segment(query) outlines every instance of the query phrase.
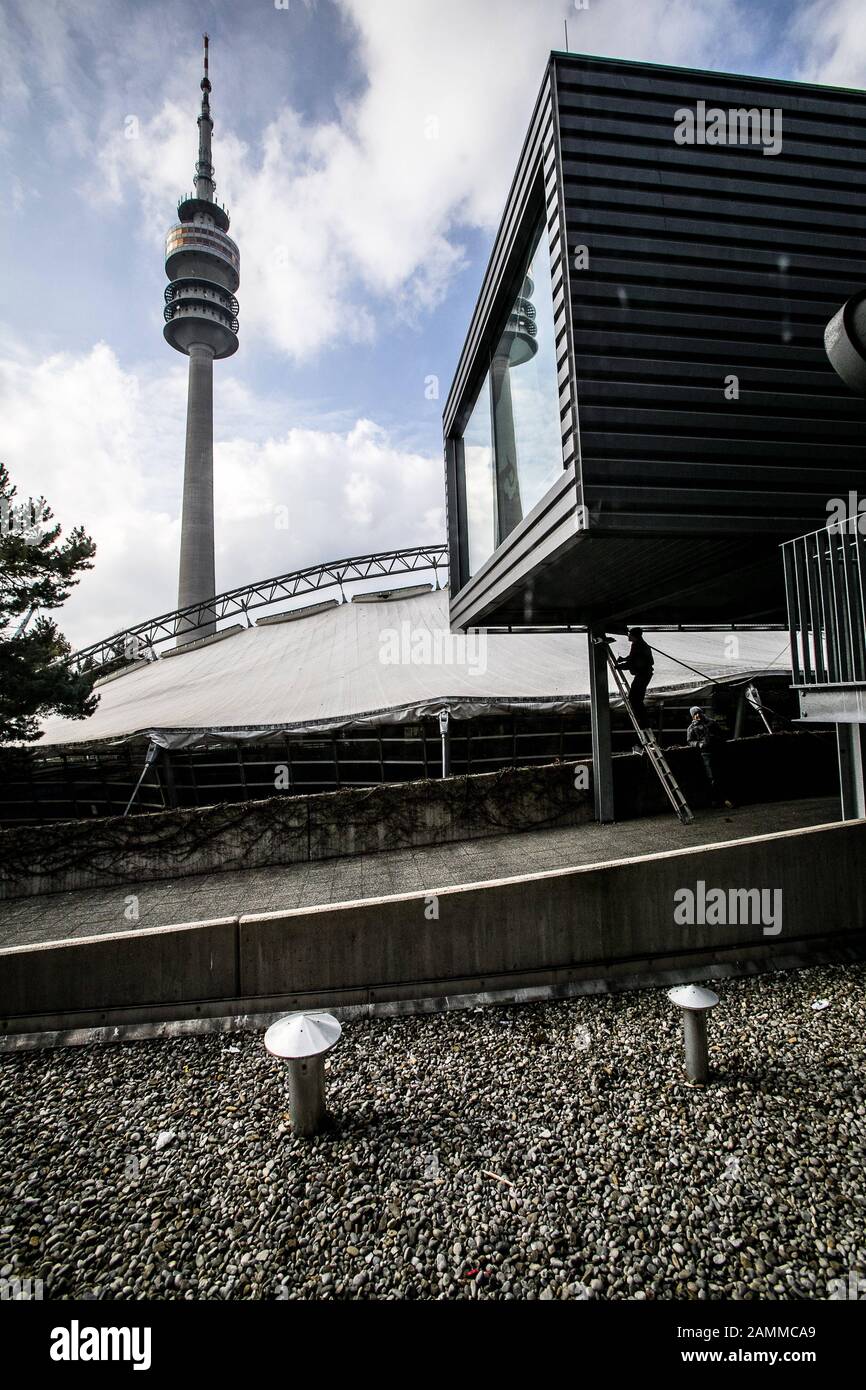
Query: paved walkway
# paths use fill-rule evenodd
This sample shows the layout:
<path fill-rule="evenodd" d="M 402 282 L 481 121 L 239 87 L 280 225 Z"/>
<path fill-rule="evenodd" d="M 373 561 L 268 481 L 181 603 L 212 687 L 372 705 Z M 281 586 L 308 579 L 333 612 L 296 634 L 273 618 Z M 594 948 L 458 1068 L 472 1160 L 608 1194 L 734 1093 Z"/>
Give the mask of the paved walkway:
<path fill-rule="evenodd" d="M 255 912 L 294 908 L 483 881 L 746 837 L 838 820 L 841 810 L 837 799 L 823 798 L 698 813 L 695 823 L 684 827 L 671 814 L 605 826 L 594 824 L 532 831 L 449 844 L 271 868 L 205 874 L 170 880 L 132 882 L 101 889 L 80 890 L 0 903 L 0 946 L 15 946 Z M 137 899 L 138 919 L 128 920 L 132 895 Z"/>

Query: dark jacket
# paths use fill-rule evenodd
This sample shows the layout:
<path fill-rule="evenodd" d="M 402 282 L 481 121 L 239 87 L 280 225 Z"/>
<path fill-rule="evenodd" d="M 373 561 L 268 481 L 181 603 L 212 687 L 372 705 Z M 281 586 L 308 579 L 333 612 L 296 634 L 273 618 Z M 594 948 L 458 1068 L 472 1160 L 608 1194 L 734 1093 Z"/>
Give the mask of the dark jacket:
<path fill-rule="evenodd" d="M 696 746 L 702 751 L 709 750 L 724 740 L 724 734 L 715 720 L 704 717 L 692 719 L 687 729 L 687 742 Z"/>
<path fill-rule="evenodd" d="M 619 661 L 620 668 L 627 670 L 635 676 L 649 676 L 653 673 L 654 663 L 652 650 L 642 637 L 631 641 L 629 655 Z"/>

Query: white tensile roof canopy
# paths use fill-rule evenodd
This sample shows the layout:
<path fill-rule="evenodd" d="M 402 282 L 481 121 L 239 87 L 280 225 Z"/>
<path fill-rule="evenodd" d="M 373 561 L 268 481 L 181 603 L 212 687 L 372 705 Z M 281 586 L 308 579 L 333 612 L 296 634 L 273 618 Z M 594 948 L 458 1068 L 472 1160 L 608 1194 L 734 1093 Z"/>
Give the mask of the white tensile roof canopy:
<path fill-rule="evenodd" d="M 101 684 L 97 712 L 88 720 L 46 719 L 40 748 L 147 737 L 164 748 L 210 743 L 263 740 L 284 734 L 415 721 L 448 708 L 456 719 L 491 713 L 536 712 L 567 713 L 589 705 L 589 672 L 586 635 L 579 633 L 532 633 L 450 634 L 447 589 L 418 592 L 417 586 L 403 595 L 358 595 L 351 603 L 314 605 L 201 644 L 135 666 Z M 647 640 L 680 661 L 658 654 L 650 696 L 704 694 L 714 681 L 732 682 L 763 674 L 784 675 L 789 661 L 786 634 L 776 631 L 647 633 Z M 626 639 L 617 639 L 615 652 L 626 653 Z"/>

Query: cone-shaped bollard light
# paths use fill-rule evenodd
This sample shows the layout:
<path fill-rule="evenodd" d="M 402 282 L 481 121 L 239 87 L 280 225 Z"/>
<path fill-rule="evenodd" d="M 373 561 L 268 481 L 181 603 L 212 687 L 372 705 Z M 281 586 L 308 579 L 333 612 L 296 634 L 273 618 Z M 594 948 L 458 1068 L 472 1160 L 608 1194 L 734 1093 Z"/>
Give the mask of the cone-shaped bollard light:
<path fill-rule="evenodd" d="M 695 985 L 676 987 L 668 992 L 668 999 L 682 1010 L 685 1048 L 686 1071 L 690 1080 L 702 1084 L 706 1082 L 708 1074 L 707 1012 L 719 1003 L 719 997 L 711 990 Z"/>
<path fill-rule="evenodd" d="M 293 1133 L 297 1136 L 310 1136 L 321 1130 L 326 1114 L 324 1088 L 324 1054 L 334 1046 L 341 1036 L 341 1025 L 331 1014 L 324 1012 L 297 1012 L 280 1019 L 267 1030 L 264 1041 L 266 1050 L 274 1056 L 287 1060 L 289 1065 L 290 1108 Z"/>

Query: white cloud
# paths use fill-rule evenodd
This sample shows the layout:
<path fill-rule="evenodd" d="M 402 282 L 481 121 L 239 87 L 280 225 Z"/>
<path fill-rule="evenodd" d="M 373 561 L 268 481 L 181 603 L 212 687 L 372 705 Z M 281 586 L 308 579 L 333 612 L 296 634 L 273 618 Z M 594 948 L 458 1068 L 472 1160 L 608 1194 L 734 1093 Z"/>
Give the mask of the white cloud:
<path fill-rule="evenodd" d="M 498 221 L 549 51 L 562 45 L 566 15 L 572 50 L 709 67 L 749 67 L 756 43 L 753 6 L 722 0 L 708 6 L 683 0 L 594 0 L 582 11 L 566 0 L 447 0 L 338 0 L 357 67 L 357 85 L 333 93 L 336 115 L 318 123 L 275 97 L 268 124 L 240 139 L 230 79 L 214 72 L 215 158 L 220 197 L 228 203 L 241 253 L 241 333 L 305 362 L 334 344 L 381 342 L 393 315 L 419 323 L 442 299 L 463 263 L 466 228 L 493 229 Z M 5 348 L 0 335 L 0 407 L 4 419 L 3 455 L 23 492 L 45 493 L 66 527 L 82 521 L 99 543 L 97 562 L 60 617 L 76 646 L 175 605 L 185 407 L 185 363 L 165 351 L 152 367 L 125 370 L 109 346 L 39 359 Z M 196 49 L 182 57 L 189 14 L 176 4 L 116 8 L 102 0 L 79 0 L 74 7 L 19 5 L 28 51 L 27 80 L 21 79 L 16 43 L 0 12 L 0 80 L 7 83 L 7 111 L 28 112 L 70 181 L 87 168 L 85 195 L 104 197 L 130 215 L 116 225 L 159 248 L 178 196 L 190 187 L 195 151 Z M 227 373 L 216 395 L 217 584 L 221 589 L 325 559 L 442 538 L 444 527 L 441 460 L 403 450 L 373 419 L 312 420 L 306 403 L 261 396 Z M 828 80 L 845 80 L 836 68 L 863 55 L 855 0 L 818 0 L 812 59 Z M 240 28 L 253 53 L 264 40 L 251 24 Z M 289 60 L 303 65 L 316 57 L 298 51 Z M 80 161 L 67 175 L 65 147 Z M 138 112 L 133 140 L 125 115 Z M 12 185 L 19 203 L 32 189 Z"/>
<path fill-rule="evenodd" d="M 444 539 L 445 526 L 441 460 L 409 452 L 394 445 L 387 432 L 371 420 L 359 420 L 346 432 L 296 428 L 259 444 L 248 438 L 228 439 L 215 448 L 215 501 L 220 588 L 330 559 Z"/>
<path fill-rule="evenodd" d="M 59 354 L 37 362 L 23 355 L 0 357 L 0 410 L 4 423 L 4 459 L 22 497 L 45 495 L 65 530 L 83 524 L 98 544 L 96 563 L 56 617 L 76 647 L 175 607 L 185 409 L 185 362 L 162 375 L 124 371 L 110 348 L 101 343 L 84 355 Z M 346 430 L 293 429 L 264 439 L 256 436 L 267 407 L 235 382 L 218 404 L 215 452 L 215 494 L 218 588 L 224 589 L 327 559 L 443 539 L 441 461 L 403 450 L 374 422 L 362 419 Z"/>
<path fill-rule="evenodd" d="M 662 61 L 702 62 L 723 48 L 729 63 L 750 41 L 737 22 L 736 0 L 721 0 L 708 11 L 684 0 L 597 0 L 583 12 L 565 0 L 530 5 L 524 0 L 496 0 L 495 4 L 447 0 L 431 5 L 395 0 L 340 0 L 366 84 L 357 98 L 341 102 L 339 120 L 314 125 L 286 106 L 280 107 L 251 150 L 231 133 L 231 93 L 216 83 L 212 103 L 217 123 L 214 152 L 220 196 L 229 205 L 242 258 L 241 319 L 245 333 L 260 332 L 278 351 L 305 361 L 333 343 L 370 343 L 386 313 L 415 322 L 439 304 L 465 260 L 460 234 L 467 225 L 492 230 L 499 219 L 549 51 L 563 44 L 562 18 L 569 15 L 571 48 Z M 168 100 L 132 141 L 114 115 L 107 124 L 91 194 L 143 198 L 149 235 L 157 245 L 164 234 L 175 198 L 189 186 L 195 131 L 190 106 Z"/>
<path fill-rule="evenodd" d="M 10 15 L 0 6 L 0 110 L 6 114 L 6 119 L 11 114 L 17 114 L 27 109 L 31 100 L 31 93 L 22 71 L 22 64 L 15 60 L 17 44 Z M 0 132 L 0 143 L 4 139 Z"/>
<path fill-rule="evenodd" d="M 866 83 L 866 28 L 862 0 L 813 0 L 799 15 L 789 37 L 803 50 L 798 75 L 801 79 L 851 87 L 863 87 Z"/>
<path fill-rule="evenodd" d="M 172 606 L 169 577 L 177 554 L 178 528 L 165 503 L 175 489 L 168 469 L 162 465 L 167 409 L 179 425 L 183 409 L 182 377 L 157 386 L 122 370 L 110 348 L 100 343 L 84 356 L 60 354 L 35 362 L 23 356 L 0 359 L 0 411 L 4 420 L 3 457 L 21 496 L 45 496 L 65 531 L 82 523 L 98 544 L 97 568 L 85 576 L 57 620 L 75 643 L 106 635 L 136 615 Z"/>

